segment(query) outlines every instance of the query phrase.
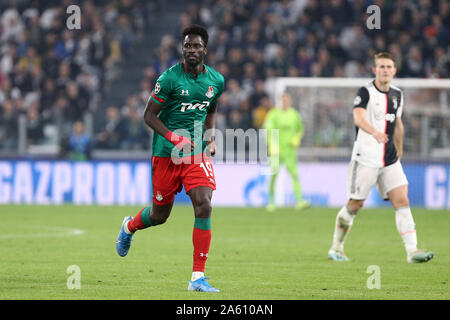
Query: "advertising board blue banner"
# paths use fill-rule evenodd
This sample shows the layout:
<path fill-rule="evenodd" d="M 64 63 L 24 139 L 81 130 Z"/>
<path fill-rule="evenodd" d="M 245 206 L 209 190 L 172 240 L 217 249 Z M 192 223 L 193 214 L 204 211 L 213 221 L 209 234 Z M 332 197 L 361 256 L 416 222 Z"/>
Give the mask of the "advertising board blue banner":
<path fill-rule="evenodd" d="M 116 205 L 146 205 L 151 203 L 152 197 L 150 162 L 140 161 L 104 161 L 82 162 L 54 161 L 29 161 L 25 160 L 11 161 L 1 160 L 0 165 L 0 204 L 39 204 Z M 213 206 L 250 206 L 257 207 L 267 205 L 269 178 L 267 167 L 259 165 L 231 164 L 216 164 L 214 168 L 217 186 L 213 196 Z M 342 162 L 299 163 L 299 178 L 305 199 L 310 200 L 313 206 L 340 207 L 347 202 L 347 179 L 348 163 Z M 409 196 L 411 205 L 439 209 L 450 208 L 450 165 L 442 164 L 403 164 L 409 183 Z M 290 178 L 286 171 L 282 167 L 276 182 L 276 204 L 280 206 L 291 206 L 295 204 L 295 199 Z M 375 187 L 366 201 L 365 207 L 391 205 L 381 199 Z M 189 197 L 183 191 L 175 197 L 176 203 L 190 203 Z"/>

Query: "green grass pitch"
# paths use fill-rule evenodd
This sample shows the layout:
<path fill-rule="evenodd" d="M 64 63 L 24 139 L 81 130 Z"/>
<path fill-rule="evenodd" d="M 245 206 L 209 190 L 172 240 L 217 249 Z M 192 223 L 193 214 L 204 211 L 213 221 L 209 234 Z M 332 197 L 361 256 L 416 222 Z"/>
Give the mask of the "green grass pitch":
<path fill-rule="evenodd" d="M 390 208 L 376 209 L 363 209 L 358 215 L 346 243 L 346 253 L 352 261 L 345 263 L 327 261 L 327 252 L 331 243 L 335 217 L 339 209 L 314 208 L 301 212 L 286 208 L 271 213 L 259 208 L 214 208 L 212 219 L 212 242 L 205 276 L 211 276 L 210 283 L 221 290 L 217 295 L 186 291 L 191 274 L 193 213 L 191 206 L 175 206 L 166 224 L 135 233 L 130 253 L 123 259 L 115 252 L 115 242 L 123 217 L 127 215 L 135 216 L 140 207 L 62 206 L 0 206 L 0 299 L 109 299 L 194 300 L 205 299 L 242 300 L 365 299 L 450 299 L 450 216 L 448 211 L 434 211 L 417 208 L 413 209 L 420 247 L 434 251 L 436 255 L 432 262 L 421 264 L 407 264 L 401 239 L 395 227 L 394 211 Z M 79 266 L 81 289 L 68 289 L 68 266 Z M 367 273 L 369 266 L 379 266 L 381 289 L 369 289 L 366 284 L 373 273 Z"/>

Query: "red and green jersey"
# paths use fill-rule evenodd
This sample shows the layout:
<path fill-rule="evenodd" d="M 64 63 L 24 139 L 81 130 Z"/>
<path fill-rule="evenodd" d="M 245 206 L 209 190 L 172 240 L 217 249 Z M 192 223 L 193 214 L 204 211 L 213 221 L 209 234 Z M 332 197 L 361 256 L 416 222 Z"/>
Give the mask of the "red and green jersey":
<path fill-rule="evenodd" d="M 224 89 L 224 77 L 218 72 L 204 64 L 204 71 L 196 77 L 187 70 L 183 62 L 180 62 L 165 71 L 158 79 L 154 89 L 151 95 L 151 99 L 162 106 L 159 118 L 169 130 L 181 136 L 189 137 L 198 147 L 190 154 L 184 154 L 184 156 L 202 153 L 207 142 L 202 143 L 203 135 L 203 126 L 207 113 L 210 108 L 214 108 L 218 100 Z M 152 150 L 153 156 L 164 157 L 171 157 L 174 145 L 162 136 L 155 132 L 153 137 L 152 146 Z"/>

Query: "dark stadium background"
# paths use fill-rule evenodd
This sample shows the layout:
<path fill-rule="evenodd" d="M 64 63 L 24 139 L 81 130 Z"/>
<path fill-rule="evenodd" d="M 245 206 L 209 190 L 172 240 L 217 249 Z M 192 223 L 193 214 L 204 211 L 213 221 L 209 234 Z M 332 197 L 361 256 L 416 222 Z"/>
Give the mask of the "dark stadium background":
<path fill-rule="evenodd" d="M 207 62 L 223 74 L 228 81 L 218 113 L 217 125 L 218 129 L 233 128 L 259 128 L 266 112 L 273 104 L 265 98 L 270 94 L 263 84 L 267 78 L 280 76 L 301 77 L 370 77 L 373 54 L 380 51 L 391 51 L 397 59 L 398 77 L 445 78 L 449 76 L 450 11 L 448 1 L 364 1 L 358 0 L 306 1 L 253 1 L 249 0 L 229 1 L 147 1 L 131 0 L 109 1 L 16 1 L 1 2 L 0 75 L 0 124 L 0 149 L 3 155 L 43 155 L 66 159 L 71 157 L 66 142 L 72 131 L 72 124 L 78 120 L 84 121 L 91 148 L 88 157 L 103 156 L 100 150 L 149 151 L 151 135 L 142 120 L 143 109 L 159 74 L 180 59 L 180 33 L 183 28 L 192 23 L 205 25 L 210 33 Z M 66 7 L 75 3 L 81 7 L 81 30 L 68 30 L 66 26 Z M 370 30 L 366 27 L 366 7 L 372 3 L 381 8 L 381 30 Z M 23 130 L 18 120 L 23 116 Z"/>
<path fill-rule="evenodd" d="M 370 78 L 374 53 L 387 50 L 395 55 L 398 79 L 446 79 L 450 72 L 450 4 L 445 0 L 396 1 L 334 0 L 328 1 L 308 0 L 258 1 L 253 0 L 155 1 L 131 0 L 101 1 L 68 1 L 12 0 L 0 2 L 0 158 L 6 160 L 66 160 L 75 162 L 120 160 L 127 161 L 148 161 L 151 153 L 152 132 L 145 124 L 142 117 L 146 103 L 159 75 L 180 59 L 180 35 L 183 28 L 193 23 L 206 26 L 210 34 L 206 63 L 224 75 L 227 84 L 217 112 L 216 127 L 223 132 L 227 129 L 260 129 L 267 112 L 276 102 L 270 80 L 279 77 L 322 79 L 349 79 Z M 450 118 L 448 106 L 449 90 L 420 89 L 408 95 L 403 119 L 407 130 L 404 141 L 405 160 L 421 164 L 437 162 L 447 164 L 450 158 Z M 323 104 L 307 105 L 307 95 L 299 93 L 293 101 L 306 118 L 306 134 L 298 155 L 302 160 L 347 162 L 354 137 L 350 103 L 354 92 L 341 91 L 339 100 L 332 97 Z M 380 7 L 380 29 L 367 28 L 367 9 L 371 4 Z M 66 11 L 71 4 L 80 7 L 81 28 L 70 30 L 66 24 L 71 14 Z M 424 179 L 424 169 L 411 167 L 410 179 L 420 184 Z M 423 204 L 423 192 L 419 190 L 415 200 Z M 3 177 L 12 182 L 15 174 Z M 182 193 L 178 197 L 187 202 L 186 194 Z M 326 200 L 318 199 L 316 204 L 326 204 Z M 34 180 L 40 176 L 33 168 Z M 71 137 L 83 137 L 72 143 Z"/>

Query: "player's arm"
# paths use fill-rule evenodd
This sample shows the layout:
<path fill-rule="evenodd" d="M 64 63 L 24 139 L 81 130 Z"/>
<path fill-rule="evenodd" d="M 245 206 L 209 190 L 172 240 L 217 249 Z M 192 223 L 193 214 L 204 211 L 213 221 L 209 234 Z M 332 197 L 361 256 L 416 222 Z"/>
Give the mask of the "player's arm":
<path fill-rule="evenodd" d="M 397 152 L 397 157 L 400 159 L 402 157 L 403 151 L 403 145 L 404 127 L 401 118 L 397 118 L 395 123 L 394 140 L 394 144 L 396 148 Z"/>
<path fill-rule="evenodd" d="M 401 91 L 399 106 L 397 109 L 396 114 L 396 118 L 394 134 L 394 144 L 396 148 L 397 152 L 397 156 L 400 160 L 403 154 L 403 147 L 404 127 L 401 118 L 403 110 L 404 98 L 403 91 Z"/>
<path fill-rule="evenodd" d="M 353 116 L 354 122 L 357 127 L 362 130 L 374 137 L 378 143 L 386 143 L 388 140 L 388 136 L 384 133 L 377 130 L 366 120 L 366 111 L 367 105 L 369 101 L 369 93 L 366 87 L 361 87 L 358 91 L 354 101 Z"/>
<path fill-rule="evenodd" d="M 214 155 L 216 151 L 215 136 L 215 131 L 216 111 L 219 103 L 219 99 L 223 92 L 225 87 L 225 79 L 221 76 L 219 88 L 218 92 L 214 100 L 207 110 L 207 115 L 205 119 L 205 126 L 207 137 L 206 135 L 207 141 L 207 145 L 209 148 L 209 154 Z"/>
<path fill-rule="evenodd" d="M 214 155 L 216 151 L 215 138 L 215 126 L 217 102 L 209 108 L 205 120 L 205 127 L 207 134 L 206 139 L 207 137 L 207 144 L 209 148 L 210 155 Z"/>
<path fill-rule="evenodd" d="M 144 113 L 144 120 L 147 125 L 160 135 L 164 137 L 180 150 L 182 149 L 184 145 L 188 143 L 191 144 L 191 150 L 193 150 L 195 144 L 189 138 L 178 135 L 169 130 L 159 118 L 158 116 L 163 106 L 150 99 L 149 99 L 146 106 Z"/>
<path fill-rule="evenodd" d="M 279 137 L 277 134 L 277 139 L 273 139 L 272 134 L 272 130 L 276 130 L 274 122 L 274 117 L 275 113 L 273 109 L 268 112 L 264 121 L 263 127 L 266 131 L 267 135 L 267 141 L 268 153 L 271 157 L 272 156 L 279 154 Z"/>
<path fill-rule="evenodd" d="M 304 127 L 302 119 L 300 114 L 298 112 L 297 117 L 298 118 L 297 120 L 295 130 L 296 128 L 296 132 L 295 134 L 291 139 L 291 145 L 295 148 L 299 147 L 304 134 Z"/>
<path fill-rule="evenodd" d="M 354 108 L 353 111 L 354 122 L 356 126 L 369 134 L 373 136 L 378 143 L 386 143 L 388 140 L 388 136 L 384 133 L 380 131 L 377 130 L 370 125 L 366 119 L 366 110 L 363 108 Z"/>

